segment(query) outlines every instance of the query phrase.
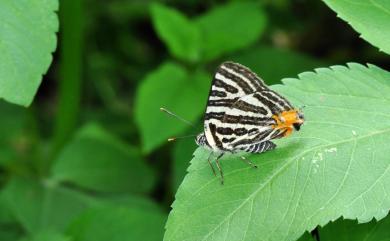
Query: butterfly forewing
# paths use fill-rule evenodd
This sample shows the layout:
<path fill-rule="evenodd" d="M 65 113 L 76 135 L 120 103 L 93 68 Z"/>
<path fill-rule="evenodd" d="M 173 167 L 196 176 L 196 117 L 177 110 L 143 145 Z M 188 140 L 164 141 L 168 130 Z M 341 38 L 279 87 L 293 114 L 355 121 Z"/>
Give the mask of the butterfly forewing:
<path fill-rule="evenodd" d="M 204 124 L 204 132 L 208 143 L 212 149 L 233 152 L 237 150 L 242 150 L 247 149 L 250 145 L 277 138 L 281 135 L 280 131 L 272 128 L 275 121 L 272 116 L 282 112 L 293 108 L 289 102 L 284 98 L 268 88 L 258 76 L 247 68 L 239 64 L 231 62 L 224 62 L 217 70 L 213 80 L 207 105 Z"/>

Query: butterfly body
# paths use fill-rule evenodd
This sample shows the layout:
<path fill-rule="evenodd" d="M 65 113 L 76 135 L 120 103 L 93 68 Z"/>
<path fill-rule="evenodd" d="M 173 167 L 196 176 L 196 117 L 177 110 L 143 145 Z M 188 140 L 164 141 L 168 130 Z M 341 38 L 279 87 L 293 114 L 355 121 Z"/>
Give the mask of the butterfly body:
<path fill-rule="evenodd" d="M 285 137 L 290 135 L 294 129 L 298 131 L 305 120 L 302 112 L 291 105 L 288 100 L 266 86 L 264 82 L 254 73 L 246 67 L 236 63 L 230 62 L 226 62 L 219 66 L 212 82 L 204 118 L 204 131 L 197 136 L 195 140 L 197 144 L 210 150 L 214 153 L 220 153 L 216 161 L 218 168 L 222 174 L 218 160 L 225 153 L 247 152 L 254 153 L 261 153 L 275 148 L 277 146 L 270 140 Z"/>

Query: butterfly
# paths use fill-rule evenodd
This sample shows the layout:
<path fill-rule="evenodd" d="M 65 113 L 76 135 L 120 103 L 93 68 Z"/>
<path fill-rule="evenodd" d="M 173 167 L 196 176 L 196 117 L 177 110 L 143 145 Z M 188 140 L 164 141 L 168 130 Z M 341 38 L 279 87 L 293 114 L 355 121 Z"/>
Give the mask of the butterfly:
<path fill-rule="evenodd" d="M 226 153 L 248 152 L 249 153 L 262 153 L 273 149 L 277 146 L 271 140 L 289 136 L 294 130 L 299 131 L 301 126 L 304 122 L 304 116 L 302 110 L 294 108 L 288 100 L 265 85 L 264 81 L 248 68 L 240 64 L 232 62 L 224 62 L 217 69 L 211 84 L 206 110 L 204 116 L 204 131 L 196 136 L 195 141 L 198 145 L 211 151 L 208 161 L 215 176 L 216 174 L 215 170 L 210 160 L 213 153 L 219 154 L 215 161 L 221 177 L 222 185 L 224 181 L 223 173 L 220 162 L 221 157 Z M 243 156 L 240 158 L 253 167 L 257 167 L 251 162 Z"/>

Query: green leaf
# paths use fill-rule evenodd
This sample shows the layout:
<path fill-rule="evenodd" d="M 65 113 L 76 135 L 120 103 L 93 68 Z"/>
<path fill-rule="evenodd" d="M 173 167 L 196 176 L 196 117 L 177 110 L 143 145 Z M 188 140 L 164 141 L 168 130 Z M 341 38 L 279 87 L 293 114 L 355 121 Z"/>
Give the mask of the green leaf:
<path fill-rule="evenodd" d="M 249 49 L 238 55 L 232 57 L 232 60 L 247 66 L 256 73 L 268 84 L 273 84 L 280 83 L 282 78 L 289 76 L 295 76 L 305 70 L 314 68 L 324 66 L 324 63 L 311 57 L 294 51 L 267 46 L 258 46 L 258 47 Z"/>
<path fill-rule="evenodd" d="M 202 53 L 201 54 L 203 59 L 208 60 L 214 59 L 222 55 L 245 47 L 253 43 L 258 40 L 266 25 L 266 17 L 259 5 L 252 2 L 232 2 L 225 5 L 217 7 L 208 12 L 204 15 L 199 17 L 195 21 L 201 32 Z"/>
<path fill-rule="evenodd" d="M 210 82 L 210 76 L 202 72 L 194 72 L 190 73 L 184 70 L 181 66 L 171 63 L 165 63 L 156 70 L 149 74 L 142 82 L 137 92 L 135 108 L 135 116 L 136 122 L 141 133 L 143 147 L 143 151 L 147 153 L 150 152 L 162 144 L 166 142 L 167 138 L 177 135 L 189 127 L 185 123 L 181 123 L 161 112 L 158 108 L 164 107 L 190 121 L 194 121 L 201 116 L 204 110 L 207 99 L 208 90 Z"/>
<path fill-rule="evenodd" d="M 193 156 L 192 154 L 194 150 L 195 150 L 197 146 L 194 140 L 194 138 L 191 138 L 187 139 L 183 139 L 177 142 L 174 147 L 173 152 L 173 187 L 176 191 L 183 180 L 186 173 L 186 171 L 189 165 L 189 161 Z"/>
<path fill-rule="evenodd" d="M 184 15 L 172 8 L 163 5 L 158 3 L 151 4 L 151 13 L 154 26 L 159 36 L 165 43 L 168 47 L 172 55 L 184 60 L 192 61 L 196 61 L 199 59 L 200 43 L 199 29 L 189 20 Z"/>
<path fill-rule="evenodd" d="M 166 215 L 161 212 L 157 212 L 148 210 L 142 210 L 135 208 L 113 207 L 95 210 L 91 210 L 74 222 L 71 226 L 68 233 L 74 237 L 74 241 L 134 241 L 132 240 L 158 241 L 162 239 L 164 230 L 164 224 L 166 220 Z"/>
<path fill-rule="evenodd" d="M 390 237 L 389 233 L 390 227 L 390 216 L 389 216 L 378 222 L 374 221 L 364 224 L 359 224 L 355 221 L 349 220 L 342 220 L 340 219 L 335 222 L 330 223 L 323 228 L 319 230 L 321 241 L 378 241 L 390 241 Z"/>
<path fill-rule="evenodd" d="M 159 206 L 150 200 L 143 197 L 126 195 L 105 195 L 102 197 L 98 195 L 90 196 L 80 192 L 66 188 L 57 184 L 51 180 L 47 180 L 43 183 L 38 183 L 34 181 L 20 178 L 14 178 L 9 182 L 1 193 L 0 197 L 4 198 L 5 202 L 1 202 L 6 206 L 8 212 L 7 216 L 13 215 L 28 233 L 36 233 L 45 230 L 64 231 L 72 221 L 88 210 L 92 209 L 119 208 L 117 207 L 130 208 L 141 210 L 146 210 L 152 212 L 161 213 Z M 8 216 L 5 220 L 11 220 Z"/>
<path fill-rule="evenodd" d="M 56 186 L 55 184 L 48 182 L 41 185 L 30 180 L 16 178 L 11 180 L 3 191 L 3 194 L 7 202 L 7 205 L 26 231 L 33 233 L 47 229 L 60 230 L 64 230 L 70 222 L 73 219 L 85 209 L 93 204 L 91 200 L 84 195 L 72 190 Z"/>
<path fill-rule="evenodd" d="M 35 234 L 31 237 L 23 239 L 22 241 L 71 241 L 73 240 L 69 237 L 67 237 L 62 234 L 61 233 L 50 230 L 45 230 Z"/>
<path fill-rule="evenodd" d="M 56 47 L 56 36 L 55 34 L 58 30 L 58 19 L 55 11 L 58 10 L 58 0 L 38 0 L 24 1 L 2 0 L 0 3 L 0 68 L 0 97 L 10 102 L 21 105 L 27 106 L 31 103 L 36 92 L 39 86 L 43 75 L 47 70 L 52 60 L 52 53 Z"/>
<path fill-rule="evenodd" d="M 361 37 L 384 52 L 390 55 L 390 31 L 389 27 L 390 17 L 390 2 L 387 0 L 361 0 L 357 1 L 337 0 L 323 0 L 328 6 L 336 12 L 338 16 L 350 24 L 355 30 L 361 34 Z"/>
<path fill-rule="evenodd" d="M 357 219 L 361 222 L 368 222 L 374 217 L 380 219 L 386 216 L 390 208 L 390 172 L 390 149 L 386 146 L 390 141 L 390 100 L 388 96 L 390 89 L 390 73 L 371 65 L 367 67 L 357 64 L 348 64 L 348 67 L 340 66 L 317 69 L 315 73 L 307 72 L 300 74 L 298 79 L 284 79 L 284 85 L 273 86 L 274 89 L 284 95 L 297 106 L 305 105 L 304 113 L 306 121 L 300 132 L 295 133 L 290 137 L 275 141 L 278 146 L 274 151 L 248 157 L 259 166 L 258 170 L 251 168 L 240 161 L 237 156 L 223 158 L 222 163 L 225 176 L 225 184 L 221 186 L 219 177 L 214 177 L 207 162 L 208 151 L 200 148 L 196 151 L 187 175 L 179 189 L 166 227 L 165 240 L 173 241 L 180 240 L 232 240 L 292 241 L 297 239 L 307 230 L 312 230 L 318 225 L 323 225 L 342 216 L 348 219 Z"/>
<path fill-rule="evenodd" d="M 96 124 L 89 124 L 81 129 L 76 135 L 74 139 L 67 145 L 59 155 L 52 169 L 52 178 L 58 182 L 68 182 L 90 190 L 106 192 L 125 192 L 129 191 L 136 192 L 144 192 L 148 191 L 152 188 L 154 181 L 153 172 L 145 164 L 135 147 L 129 146 L 110 134 Z"/>

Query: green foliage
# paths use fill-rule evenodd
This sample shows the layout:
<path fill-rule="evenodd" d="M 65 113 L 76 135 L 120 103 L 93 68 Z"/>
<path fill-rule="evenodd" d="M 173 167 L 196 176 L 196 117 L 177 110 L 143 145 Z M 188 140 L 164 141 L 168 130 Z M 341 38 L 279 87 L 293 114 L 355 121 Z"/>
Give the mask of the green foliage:
<path fill-rule="evenodd" d="M 107 241 L 105 240 L 120 241 L 147 240 L 147 241 L 160 240 L 163 234 L 166 219 L 165 215 L 160 212 L 136 208 L 112 207 L 98 210 L 92 210 L 86 213 L 73 223 L 68 233 L 72 235 L 75 241 Z"/>
<path fill-rule="evenodd" d="M 20 241 L 71 241 L 73 240 L 69 237 L 67 237 L 62 234 L 58 232 L 46 230 L 41 232 L 36 233 L 33 237 L 29 238 L 26 238 Z"/>
<path fill-rule="evenodd" d="M 349 23 L 357 32 L 361 34 L 361 37 L 388 54 L 390 54 L 390 31 L 388 24 L 390 21 L 390 2 L 386 0 L 369 0 L 351 1 L 341 0 L 343 1 L 335 0 L 322 0 L 336 12 L 338 16 Z"/>
<path fill-rule="evenodd" d="M 0 97 L 10 102 L 24 106 L 28 106 L 32 101 L 42 79 L 42 75 L 46 72 L 52 60 L 51 53 L 56 49 L 56 38 L 55 34 L 58 30 L 58 20 L 55 13 L 58 9 L 58 0 L 43 0 L 20 1 L 4 0 L 0 2 L 0 18 L 2 23 L 0 26 L 0 91 Z"/>
<path fill-rule="evenodd" d="M 185 130 L 188 126 L 182 123 L 178 123 L 174 120 L 159 111 L 160 107 L 165 107 L 191 121 L 198 119 L 203 112 L 207 97 L 209 86 L 210 77 L 202 71 L 199 71 L 191 74 L 179 65 L 172 63 L 165 63 L 156 70 L 152 72 L 143 80 L 136 97 L 135 118 L 141 134 L 144 152 L 148 153 L 165 142 L 168 138 Z"/>
<path fill-rule="evenodd" d="M 185 140 L 185 139 L 180 141 L 174 146 L 172 157 L 173 155 L 173 184 L 174 190 L 177 190 L 179 186 L 183 180 L 188 168 L 189 164 L 188 160 L 190 160 L 193 156 L 193 150 L 196 149 L 196 144 L 194 140 L 193 139 Z"/>
<path fill-rule="evenodd" d="M 390 5 L 384 0 L 336 1 L 332 0 L 304 2 L 283 0 L 240 1 L 153 1 L 62 1 L 52 0 L 10 1 L 4 0 L 0 4 L 0 99 L 25 106 L 30 104 L 52 60 L 52 53 L 56 47 L 56 33 L 58 29 L 57 8 L 60 22 L 59 50 L 32 106 L 27 109 L 0 101 L 0 240 L 38 241 L 162 240 L 168 211 L 175 193 L 179 188 L 166 229 L 165 240 L 264 240 L 286 240 L 317 241 L 309 231 L 318 226 L 316 233 L 322 241 L 373 240 L 388 241 L 389 211 L 389 155 L 387 146 L 389 141 L 389 73 L 375 66 L 390 66 L 389 57 L 363 41 L 345 24 L 340 24 L 327 4 L 367 40 L 385 52 L 390 54 L 388 25 Z M 271 87 L 286 96 L 305 113 L 306 121 L 301 131 L 286 139 L 277 140 L 278 149 L 267 153 L 248 157 L 260 166 L 257 170 L 249 168 L 235 156 L 226 156 L 222 161 L 226 184 L 221 187 L 219 178 L 213 176 L 207 163 L 208 151 L 197 149 L 193 158 L 195 146 L 193 137 L 167 144 L 167 137 L 198 134 L 203 128 L 202 116 L 214 71 L 221 62 L 233 60 L 251 68 L 269 84 L 278 84 L 281 79 L 323 66 L 351 61 L 376 64 L 366 67 L 356 64 L 328 68 L 300 74 L 298 79 L 284 79 L 284 84 Z M 159 111 L 162 106 L 192 122 L 195 127 L 191 128 Z M 378 223 L 358 224 L 354 221 L 336 220 L 340 217 L 368 223 L 372 218 L 381 219 Z"/>
<path fill-rule="evenodd" d="M 217 7 L 195 20 L 201 32 L 202 50 L 203 59 L 208 60 L 214 59 L 219 56 L 247 46 L 257 40 L 264 29 L 266 21 L 265 15 L 258 5 L 259 4 L 248 2 L 233 2 L 223 6 Z M 230 18 L 234 18 L 234 21 L 225 21 Z"/>
<path fill-rule="evenodd" d="M 4 102 L 0 102 L 0 112 L 2 113 L 2 117 L 0 120 L 0 166 L 4 165 L 5 166 L 10 164 L 13 160 L 18 159 L 18 154 L 16 150 L 20 147 L 22 148 L 23 133 L 20 132 L 23 126 L 26 115 L 21 107 L 12 106 Z"/>
<path fill-rule="evenodd" d="M 133 147 L 127 145 L 98 126 L 91 124 L 84 127 L 78 132 L 73 140 L 64 148 L 55 162 L 52 171 L 52 178 L 58 182 L 65 182 L 77 185 L 80 187 L 96 191 L 111 192 L 124 192 L 128 191 L 137 192 L 145 192 L 150 190 L 153 184 L 154 180 L 152 171 L 145 165 L 138 151 Z"/>
<path fill-rule="evenodd" d="M 191 20 L 176 10 L 160 4 L 153 4 L 151 8 L 152 15 L 155 28 L 160 37 L 167 45 L 173 56 L 192 62 L 202 60 L 212 60 L 222 55 L 245 47 L 255 42 L 263 31 L 265 27 L 266 20 L 265 15 L 258 5 L 252 2 L 233 2 L 215 8 L 203 15 Z M 233 21 L 225 21 L 233 16 L 241 16 Z"/>
<path fill-rule="evenodd" d="M 73 190 L 57 186 L 53 183 L 48 182 L 40 184 L 30 180 L 18 178 L 11 180 L 3 191 L 4 196 L 8 206 L 14 215 L 26 231 L 33 233 L 48 229 L 58 230 L 60 231 L 65 229 L 71 220 L 83 211 L 87 206 L 92 204 L 87 197 Z"/>
<path fill-rule="evenodd" d="M 295 76 L 303 71 L 312 69 L 326 65 L 320 61 L 306 55 L 291 51 L 267 46 L 258 46 L 260 47 L 252 48 L 237 55 L 232 57 L 232 60 L 247 66 L 256 73 L 269 85 L 279 83 L 283 77 L 290 76 Z"/>
<path fill-rule="evenodd" d="M 177 11 L 173 9 L 157 3 L 151 5 L 151 13 L 153 18 L 153 22 L 157 32 L 162 40 L 165 42 L 173 55 L 179 58 L 190 61 L 197 61 L 200 56 L 200 36 L 199 29 L 195 25 L 195 24 L 188 19 L 184 15 Z"/>
<path fill-rule="evenodd" d="M 349 64 L 347 68 L 339 65 L 329 68 L 316 69 L 316 73 L 308 72 L 299 75 L 299 79 L 284 79 L 285 85 L 274 86 L 275 90 L 287 96 L 297 106 L 305 105 L 305 125 L 300 132 L 289 138 L 276 141 L 279 147 L 275 150 L 261 155 L 253 155 L 249 158 L 258 165 L 259 169 L 253 169 L 238 161 L 236 156 L 222 160 L 225 176 L 225 185 L 221 186 L 219 177 L 213 177 L 207 162 L 208 152 L 200 148 L 195 152 L 188 174 L 179 189 L 167 225 L 167 231 L 163 240 L 296 240 L 306 230 L 312 230 L 318 225 L 323 225 L 341 216 L 350 219 L 357 219 L 361 222 L 367 222 L 374 217 L 380 219 L 387 215 L 390 205 L 390 200 L 387 194 L 390 181 L 388 157 L 389 153 L 386 144 L 389 140 L 390 122 L 385 120 L 390 116 L 388 107 L 390 103 L 386 93 L 390 92 L 390 73 L 371 65 L 367 67 L 356 64 Z M 383 120 L 378 124 L 378 119 Z"/>
<path fill-rule="evenodd" d="M 326 227 L 320 229 L 321 236 L 321 240 L 326 241 L 390 241 L 389 229 L 390 231 L 390 217 L 387 217 L 379 222 L 374 221 L 364 224 L 360 224 L 358 225 L 356 221 L 346 220 L 342 220 L 340 219 L 333 223 L 329 223 Z"/>

